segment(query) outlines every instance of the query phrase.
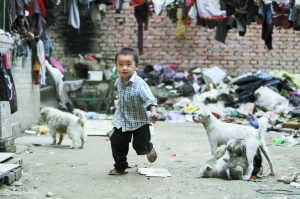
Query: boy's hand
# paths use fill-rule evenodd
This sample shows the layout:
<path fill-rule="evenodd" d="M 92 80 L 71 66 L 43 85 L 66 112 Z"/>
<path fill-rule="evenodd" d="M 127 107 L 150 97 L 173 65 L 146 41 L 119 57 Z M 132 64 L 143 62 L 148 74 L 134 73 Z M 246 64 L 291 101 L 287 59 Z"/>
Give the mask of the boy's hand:
<path fill-rule="evenodd" d="M 155 124 L 158 118 L 158 116 L 156 112 L 151 112 L 149 118 L 153 124 Z"/>

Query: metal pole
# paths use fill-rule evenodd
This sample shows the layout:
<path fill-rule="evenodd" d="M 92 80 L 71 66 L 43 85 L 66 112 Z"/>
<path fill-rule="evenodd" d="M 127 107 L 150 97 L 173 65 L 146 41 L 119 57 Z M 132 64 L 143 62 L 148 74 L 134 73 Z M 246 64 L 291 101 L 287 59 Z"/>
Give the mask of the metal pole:
<path fill-rule="evenodd" d="M 3 9 L 3 13 L 2 11 L 3 17 L 3 29 L 5 32 L 6 26 L 5 24 L 6 20 L 6 0 L 3 1 L 3 7 L 2 5 Z"/>

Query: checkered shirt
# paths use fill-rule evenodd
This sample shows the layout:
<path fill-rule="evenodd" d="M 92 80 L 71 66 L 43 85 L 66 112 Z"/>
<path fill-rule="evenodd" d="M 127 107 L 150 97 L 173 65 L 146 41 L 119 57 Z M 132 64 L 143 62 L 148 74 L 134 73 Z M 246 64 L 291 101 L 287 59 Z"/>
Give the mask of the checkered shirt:
<path fill-rule="evenodd" d="M 152 124 L 148 117 L 147 111 L 149 111 L 150 105 L 157 106 L 157 99 L 153 95 L 150 88 L 147 83 L 134 72 L 130 79 L 127 83 L 123 85 L 122 81 L 122 77 L 118 78 L 115 84 L 118 91 L 118 105 L 115 113 L 112 120 L 112 125 L 118 129 L 122 127 L 122 132 L 129 131 L 133 131 L 146 124 Z"/>

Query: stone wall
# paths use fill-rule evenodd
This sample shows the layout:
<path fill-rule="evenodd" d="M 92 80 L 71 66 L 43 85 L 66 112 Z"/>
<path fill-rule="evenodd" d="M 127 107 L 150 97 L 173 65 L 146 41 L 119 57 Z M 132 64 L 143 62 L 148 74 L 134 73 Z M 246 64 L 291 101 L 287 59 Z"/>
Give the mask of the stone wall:
<path fill-rule="evenodd" d="M 31 50 L 27 49 L 28 53 L 28 57 L 17 57 L 15 66 L 13 66 L 11 61 L 12 51 L 14 44 L 14 40 L 3 35 L 0 35 L 0 51 L 5 52 L 9 55 L 11 68 L 12 73 L 15 84 L 17 95 L 18 111 L 12 114 L 11 119 L 12 123 L 20 123 L 22 128 L 26 128 L 31 126 L 35 122 L 36 122 L 39 116 L 40 98 L 39 85 L 34 85 L 32 80 L 31 69 L 32 68 L 31 61 Z"/>
<path fill-rule="evenodd" d="M 206 67 L 217 66 L 229 72 L 234 72 L 238 74 L 260 70 L 267 71 L 275 69 L 281 69 L 289 72 L 296 73 L 300 72 L 299 60 L 300 54 L 299 50 L 300 46 L 300 32 L 291 29 L 285 30 L 273 30 L 273 50 L 270 51 L 265 47 L 264 42 L 261 38 L 262 25 L 252 24 L 247 27 L 247 34 L 243 37 L 239 36 L 237 30 L 230 30 L 224 45 L 214 39 L 215 31 L 195 25 L 197 21 L 193 21 L 187 26 L 185 35 L 183 39 L 176 39 L 175 34 L 176 24 L 172 23 L 170 19 L 166 14 L 166 10 L 164 8 L 160 16 L 154 15 L 150 18 L 149 29 L 144 31 L 144 54 L 140 56 L 140 62 L 142 65 L 149 64 L 178 64 L 181 69 L 188 69 L 194 66 L 202 68 Z M 53 43 L 53 56 L 59 59 L 67 57 L 78 57 L 78 53 L 84 54 L 97 53 L 101 52 L 103 56 L 103 61 L 109 66 L 114 66 L 114 55 L 119 48 L 126 47 L 131 47 L 137 50 L 137 24 L 133 12 L 133 7 L 129 7 L 129 0 L 125 0 L 123 4 L 123 9 L 120 13 L 116 13 L 115 8 L 107 5 L 107 12 L 100 26 L 94 26 L 89 15 L 81 16 L 81 26 L 80 30 L 75 29 L 68 24 L 68 6 L 64 7 L 64 0 L 56 9 L 58 15 L 55 26 L 51 26 L 47 31 Z"/>

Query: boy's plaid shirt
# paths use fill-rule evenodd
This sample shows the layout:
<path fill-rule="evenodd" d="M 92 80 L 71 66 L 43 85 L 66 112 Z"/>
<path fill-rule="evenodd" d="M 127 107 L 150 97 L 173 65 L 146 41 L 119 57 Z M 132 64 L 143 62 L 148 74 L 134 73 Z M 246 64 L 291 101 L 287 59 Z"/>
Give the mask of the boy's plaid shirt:
<path fill-rule="evenodd" d="M 129 131 L 133 131 L 146 124 L 152 124 L 148 117 L 147 111 L 149 110 L 149 106 L 152 105 L 157 106 L 157 99 L 153 95 L 150 88 L 147 83 L 134 72 L 129 81 L 124 85 L 123 85 L 121 77 L 117 79 L 115 85 L 118 91 L 118 106 L 115 113 L 113 117 L 112 123 L 114 127 L 118 129 L 122 127 L 122 132 Z"/>

